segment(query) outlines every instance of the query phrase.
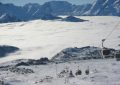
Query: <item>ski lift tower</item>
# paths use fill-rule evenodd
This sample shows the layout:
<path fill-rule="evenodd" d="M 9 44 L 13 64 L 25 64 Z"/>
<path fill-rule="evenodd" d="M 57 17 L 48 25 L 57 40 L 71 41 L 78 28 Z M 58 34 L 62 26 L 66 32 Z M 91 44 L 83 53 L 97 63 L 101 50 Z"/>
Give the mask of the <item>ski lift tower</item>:
<path fill-rule="evenodd" d="M 56 78 L 58 78 L 58 70 L 57 66 L 58 62 L 55 62 L 55 66 L 56 74 Z"/>
<path fill-rule="evenodd" d="M 102 56 L 103 60 L 105 57 L 103 52 L 105 48 L 104 45 L 104 43 L 106 39 L 102 39 Z"/>
<path fill-rule="evenodd" d="M 103 59 L 108 57 L 113 56 L 114 58 L 114 54 L 111 54 L 111 49 L 110 49 L 106 47 L 104 47 L 104 43 L 106 40 L 107 39 L 102 39 L 102 55 Z"/>

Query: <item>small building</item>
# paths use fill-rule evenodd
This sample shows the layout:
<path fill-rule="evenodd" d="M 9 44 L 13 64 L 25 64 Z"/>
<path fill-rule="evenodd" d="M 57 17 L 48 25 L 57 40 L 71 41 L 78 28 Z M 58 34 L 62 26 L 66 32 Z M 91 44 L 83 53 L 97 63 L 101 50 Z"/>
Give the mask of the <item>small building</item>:
<path fill-rule="evenodd" d="M 103 51 L 102 51 L 104 58 L 114 58 L 115 56 L 115 50 L 110 48 L 103 48 Z"/>
<path fill-rule="evenodd" d="M 117 61 L 120 61 L 120 51 L 117 51 L 115 56 Z"/>

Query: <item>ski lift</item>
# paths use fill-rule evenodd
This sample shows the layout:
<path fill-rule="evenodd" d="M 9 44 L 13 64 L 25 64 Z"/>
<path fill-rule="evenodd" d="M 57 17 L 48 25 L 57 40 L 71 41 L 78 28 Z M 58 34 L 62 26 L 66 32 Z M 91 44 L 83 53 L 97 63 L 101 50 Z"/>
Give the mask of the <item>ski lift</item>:
<path fill-rule="evenodd" d="M 88 69 L 85 71 L 86 75 L 89 75 L 89 70 Z"/>
<path fill-rule="evenodd" d="M 70 78 L 74 77 L 74 76 L 71 70 L 70 71 L 69 76 Z"/>
<path fill-rule="evenodd" d="M 89 75 L 90 71 L 89 70 L 89 65 L 88 68 L 85 72 L 86 75 Z"/>
<path fill-rule="evenodd" d="M 107 39 L 102 39 L 102 52 L 104 59 L 107 55 L 108 57 L 111 53 L 111 50 L 108 48 L 104 47 L 104 43 L 106 40 Z"/>
<path fill-rule="evenodd" d="M 109 36 L 110 38 L 110 36 L 119 25 L 120 24 L 120 20 L 111 31 L 104 40 L 103 38 L 102 41 L 102 47 L 103 51 L 102 49 L 103 58 L 110 55 L 111 54 L 111 50 L 107 48 L 104 47 L 104 43 L 106 40 L 106 38 L 107 40 Z M 114 56 L 113 54 L 112 56 Z"/>
<path fill-rule="evenodd" d="M 76 73 L 75 74 L 76 76 L 81 75 L 82 75 L 82 71 L 78 69 Z"/>

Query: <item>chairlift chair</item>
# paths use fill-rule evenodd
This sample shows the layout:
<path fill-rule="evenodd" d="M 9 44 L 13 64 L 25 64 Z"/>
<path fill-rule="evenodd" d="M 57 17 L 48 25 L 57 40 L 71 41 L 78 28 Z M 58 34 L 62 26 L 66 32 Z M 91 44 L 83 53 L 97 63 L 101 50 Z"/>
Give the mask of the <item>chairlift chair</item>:
<path fill-rule="evenodd" d="M 77 70 L 78 71 L 74 74 L 77 75 L 75 76 L 82 75 L 82 71 L 81 70 Z"/>

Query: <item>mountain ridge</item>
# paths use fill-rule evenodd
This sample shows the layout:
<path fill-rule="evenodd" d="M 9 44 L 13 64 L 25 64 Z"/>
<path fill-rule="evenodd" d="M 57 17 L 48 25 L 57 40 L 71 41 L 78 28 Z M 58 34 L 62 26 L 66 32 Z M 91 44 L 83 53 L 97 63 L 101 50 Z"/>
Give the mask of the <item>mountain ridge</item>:
<path fill-rule="evenodd" d="M 57 16 L 63 15 L 72 16 L 70 15 L 75 16 L 120 16 L 120 0 L 97 0 L 93 3 L 95 4 L 91 4 L 75 5 L 70 3 L 66 1 L 51 1 L 47 2 L 42 5 L 40 5 L 36 3 L 29 3 L 23 6 L 16 6 L 13 4 L 6 4 L 0 3 L 0 16 L 1 16 L 6 13 L 7 14 L 10 16 L 13 16 L 22 21 L 38 19 L 40 19 L 44 16 L 50 15 Z M 13 21 L 8 21 L 11 22 Z"/>

